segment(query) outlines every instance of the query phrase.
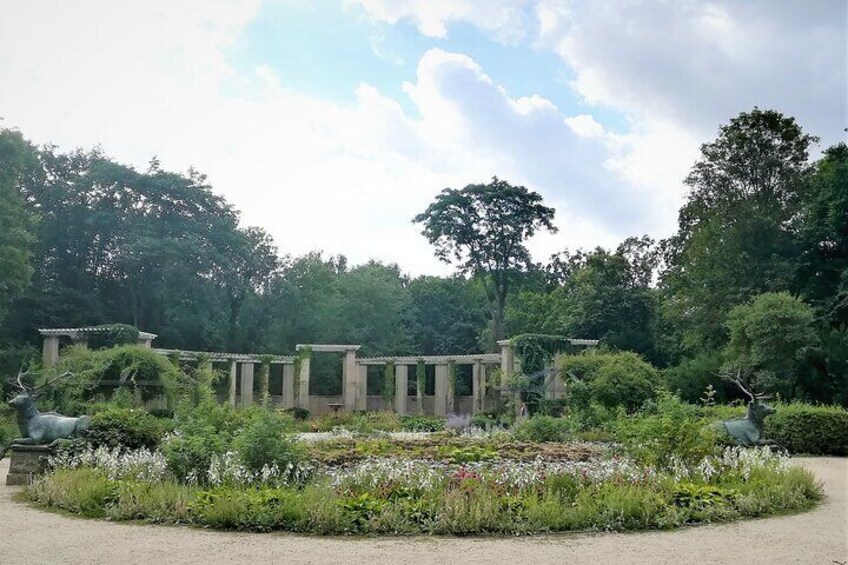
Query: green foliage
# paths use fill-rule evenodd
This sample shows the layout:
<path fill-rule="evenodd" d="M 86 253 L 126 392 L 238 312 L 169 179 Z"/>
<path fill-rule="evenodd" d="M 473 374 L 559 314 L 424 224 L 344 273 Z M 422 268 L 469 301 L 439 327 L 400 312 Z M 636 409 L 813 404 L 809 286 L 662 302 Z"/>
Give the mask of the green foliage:
<path fill-rule="evenodd" d="M 293 419 L 297 421 L 305 421 L 309 420 L 310 416 L 310 411 L 304 408 L 294 407 L 283 410 L 284 413 L 290 414 Z"/>
<path fill-rule="evenodd" d="M 706 352 L 684 360 L 680 364 L 668 368 L 663 371 L 664 386 L 671 391 L 677 393 L 684 401 L 695 402 L 700 398 L 707 386 L 713 385 L 718 392 L 718 399 L 727 400 L 730 395 L 736 396 L 738 390 L 728 390 L 727 384 L 718 375 L 725 361 L 719 352 Z"/>
<path fill-rule="evenodd" d="M 510 340 L 515 352 L 516 358 L 520 361 L 522 371 L 526 374 L 534 373 L 544 369 L 547 364 L 551 362 L 556 354 L 566 350 L 570 343 L 568 337 L 557 335 L 533 334 L 523 334 L 514 337 Z"/>
<path fill-rule="evenodd" d="M 775 414 L 770 415 L 765 421 L 764 432 L 765 438 L 776 442 L 787 449 L 792 453 L 814 455 L 827 455 L 844 456 L 848 455 L 848 411 L 841 407 L 825 406 L 814 406 L 798 403 L 785 405 L 777 405 Z"/>
<path fill-rule="evenodd" d="M 551 475 L 539 488 L 505 491 L 501 486 L 479 480 L 473 472 L 462 472 L 434 489 L 389 488 L 385 493 L 362 486 L 339 490 L 315 483 L 299 488 L 269 486 L 247 487 L 220 486 L 207 490 L 170 481 L 148 484 L 131 480 L 109 481 L 101 472 L 88 468 L 59 470 L 40 479 L 26 492 L 30 499 L 43 506 L 60 508 L 82 515 L 120 520 L 142 520 L 246 531 L 290 531 L 329 534 L 355 533 L 360 534 L 478 534 L 482 533 L 523 534 L 537 532 L 601 530 L 631 530 L 669 528 L 695 522 L 719 521 L 809 508 L 823 497 L 820 487 L 810 472 L 798 468 L 758 470 L 746 480 L 729 478 L 716 485 L 677 481 L 667 476 L 659 480 L 633 484 L 609 481 L 591 484 L 569 475 Z"/>
<path fill-rule="evenodd" d="M 503 317 L 509 287 L 517 272 L 527 269 L 533 263 L 524 242 L 542 229 L 552 232 L 558 231 L 553 223 L 554 209 L 543 206 L 542 196 L 521 186 L 514 186 L 493 176 L 490 184 L 471 184 L 460 190 L 445 188 L 426 210 L 414 218 L 414 222 L 424 224 L 422 233 L 435 248 L 436 257 L 446 262 L 455 261 L 460 273 L 473 275 L 483 282 L 492 312 L 492 341 L 504 339 Z"/>
<path fill-rule="evenodd" d="M 728 315 L 728 327 L 730 331 L 730 339 L 726 351 L 727 359 L 732 365 L 742 367 L 754 372 L 761 387 L 788 399 L 795 398 L 802 383 L 801 376 L 809 350 L 816 344 L 817 336 L 812 326 L 814 317 L 813 310 L 799 299 L 785 292 L 760 294 L 748 304 L 736 306 Z"/>
<path fill-rule="evenodd" d="M 516 439 L 535 442 L 564 442 L 572 436 L 571 426 L 567 420 L 546 416 L 537 415 L 525 420 L 519 422 L 514 429 Z"/>
<path fill-rule="evenodd" d="M 85 332 L 84 337 L 90 349 L 104 349 L 127 345 L 136 345 L 139 335 L 139 331 L 136 327 L 125 324 L 108 324 L 94 327 L 92 331 Z"/>
<path fill-rule="evenodd" d="M 635 411 L 647 401 L 655 397 L 660 380 L 658 370 L 633 352 L 603 353 L 589 352 L 578 355 L 561 356 L 559 363 L 559 373 L 572 389 L 572 397 L 576 405 L 585 407 L 593 401 L 610 408 L 622 406 L 629 412 Z"/>
<path fill-rule="evenodd" d="M 395 370 L 394 363 L 389 362 L 385 364 L 383 379 L 383 386 L 382 395 L 385 408 L 390 410 L 393 405 L 395 394 Z"/>
<path fill-rule="evenodd" d="M 687 201 L 679 212 L 679 230 L 665 245 L 666 269 L 661 280 L 666 301 L 665 314 L 678 335 L 682 350 L 690 354 L 721 347 L 727 336 L 725 322 L 730 309 L 760 293 L 793 289 L 799 250 L 793 229 L 804 202 L 809 148 L 816 138 L 804 133 L 794 119 L 774 111 L 755 108 L 734 118 L 720 128 L 718 139 L 702 146 L 700 158 L 685 181 L 690 190 Z"/>
<path fill-rule="evenodd" d="M 140 410 L 117 408 L 109 408 L 92 416 L 91 422 L 86 434 L 87 441 L 94 447 L 104 446 L 110 449 L 119 448 L 129 450 L 136 450 L 142 448 L 153 450 L 158 446 L 164 434 L 164 430 L 158 419 Z"/>
<path fill-rule="evenodd" d="M 84 467 L 76 469 L 60 469 L 34 482 L 27 491 L 30 498 L 46 506 L 58 507 L 81 516 L 91 518 L 101 518 L 106 516 L 108 507 L 115 500 L 118 489 L 117 483 L 109 479 L 102 471 Z"/>
<path fill-rule="evenodd" d="M 444 430 L 445 419 L 436 417 L 422 416 L 406 415 L 401 417 L 401 428 L 403 431 L 422 432 L 434 432 Z"/>
<path fill-rule="evenodd" d="M 39 167 L 36 149 L 16 131 L 0 128 L 0 322 L 4 319 L 11 302 L 23 293 L 29 282 L 33 270 L 31 264 L 31 253 L 34 241 L 33 234 L 35 225 L 34 216 L 25 208 L 20 186 L 26 179 L 37 175 Z"/>
<path fill-rule="evenodd" d="M 206 482 L 207 478 L 205 474 L 209 468 L 213 455 L 221 456 L 228 448 L 226 439 L 211 425 L 196 421 L 181 426 L 178 434 L 168 436 L 161 446 L 161 451 L 165 458 L 169 471 L 180 480 L 188 480 L 193 478 L 202 484 Z"/>
<path fill-rule="evenodd" d="M 173 398 L 182 375 L 168 360 L 151 349 L 133 345 L 95 351 L 79 346 L 69 347 L 63 351 L 55 371 L 56 375 L 69 371 L 73 376 L 58 381 L 45 392 L 45 397 L 50 400 L 59 412 L 70 414 L 83 413 L 90 402 L 109 398 L 118 388 L 125 388 L 145 401 L 163 395 Z"/>
<path fill-rule="evenodd" d="M 659 397 L 651 413 L 638 414 L 617 420 L 614 425 L 615 437 L 631 455 L 643 463 L 660 467 L 668 467 L 676 459 L 690 464 L 716 451 L 716 433 L 710 422 L 699 418 L 697 407 L 684 403 L 676 396 L 663 392 Z"/>
<path fill-rule="evenodd" d="M 284 468 L 289 464 L 295 465 L 304 458 L 304 450 L 289 438 L 288 434 L 292 431 L 293 423 L 291 419 L 279 413 L 268 410 L 262 410 L 254 420 L 240 433 L 236 437 L 233 444 L 245 466 L 254 472 L 261 471 L 263 467 L 276 465 L 280 468 Z"/>

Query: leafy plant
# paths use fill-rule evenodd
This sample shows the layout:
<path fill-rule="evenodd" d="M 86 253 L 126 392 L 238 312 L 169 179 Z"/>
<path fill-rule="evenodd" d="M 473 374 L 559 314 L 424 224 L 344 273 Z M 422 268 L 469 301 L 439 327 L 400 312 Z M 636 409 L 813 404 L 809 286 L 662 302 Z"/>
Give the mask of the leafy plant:
<path fill-rule="evenodd" d="M 163 427 L 157 418 L 139 410 L 117 408 L 113 407 L 95 414 L 86 433 L 86 439 L 94 447 L 106 447 L 112 449 L 119 448 L 129 450 L 134 450 L 145 448 L 152 450 L 158 446 L 164 434 Z"/>
<path fill-rule="evenodd" d="M 265 467 L 277 466 L 283 468 L 290 464 L 295 465 L 305 457 L 305 451 L 288 437 L 292 429 L 292 420 L 270 410 L 262 410 L 254 420 L 235 438 L 233 445 L 238 452 L 241 460 L 253 472 L 261 471 Z"/>

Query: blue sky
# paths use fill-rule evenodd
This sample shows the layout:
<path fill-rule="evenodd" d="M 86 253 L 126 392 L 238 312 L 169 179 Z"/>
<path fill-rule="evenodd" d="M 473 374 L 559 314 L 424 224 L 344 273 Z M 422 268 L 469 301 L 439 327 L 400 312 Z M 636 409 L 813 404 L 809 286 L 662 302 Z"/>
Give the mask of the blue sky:
<path fill-rule="evenodd" d="M 117 160 L 143 169 L 154 154 L 169 169 L 183 172 L 191 166 L 207 174 L 212 185 L 241 211 L 243 224 L 261 226 L 274 236 L 281 253 L 297 255 L 314 250 L 347 255 L 353 264 L 373 259 L 397 263 L 409 273 L 448 273 L 410 219 L 426 207 L 443 187 L 485 181 L 493 175 L 538 191 L 555 210 L 559 234 L 539 234 L 528 245 L 539 262 L 563 248 L 614 246 L 630 235 L 668 236 L 675 230 L 677 212 L 686 195 L 683 179 L 699 155 L 699 145 L 714 138 L 721 124 L 756 105 L 793 115 L 808 132 L 822 137 L 818 151 L 845 138 L 847 65 L 845 0 L 805 3 L 789 0 L 675 0 L 486 0 L 122 0 L 6 0 L 0 24 L 0 114 L 6 127 L 18 128 L 35 143 L 55 143 L 62 149 L 98 146 Z"/>

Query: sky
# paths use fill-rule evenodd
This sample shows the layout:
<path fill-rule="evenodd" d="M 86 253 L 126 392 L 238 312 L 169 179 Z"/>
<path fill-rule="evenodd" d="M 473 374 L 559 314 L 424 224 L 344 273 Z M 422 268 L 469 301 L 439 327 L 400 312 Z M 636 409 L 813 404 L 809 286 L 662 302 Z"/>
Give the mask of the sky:
<path fill-rule="evenodd" d="M 630 235 L 668 236 L 676 230 L 677 212 L 687 193 L 683 180 L 698 156 L 700 144 L 714 140 L 721 124 L 756 105 L 794 116 L 806 131 L 822 138 L 813 155 L 845 138 L 848 115 L 848 2 L 844 0 L 649 1 L 537 0 L 121 0 L 0 0 L 0 126 L 20 129 L 35 144 L 53 143 L 63 150 L 99 146 L 114 159 L 142 170 L 155 155 L 166 169 L 184 172 L 192 167 L 206 174 L 214 189 L 241 211 L 242 224 L 261 226 L 275 238 L 281 254 L 298 255 L 314 250 L 346 255 L 353 265 L 373 259 L 395 263 L 412 275 L 449 273 L 412 221 L 444 187 L 458 188 L 497 177 L 539 192 L 556 211 L 557 234 L 538 234 L 528 244 L 538 262 L 563 249 L 613 247 Z"/>

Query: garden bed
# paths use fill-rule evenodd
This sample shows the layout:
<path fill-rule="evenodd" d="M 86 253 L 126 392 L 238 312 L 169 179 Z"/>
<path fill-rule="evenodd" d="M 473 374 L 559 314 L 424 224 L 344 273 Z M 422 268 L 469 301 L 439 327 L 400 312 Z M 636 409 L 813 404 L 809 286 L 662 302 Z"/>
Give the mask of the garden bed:
<path fill-rule="evenodd" d="M 596 446 L 508 443 L 492 457 L 479 456 L 484 441 L 442 437 L 443 446 L 433 445 L 439 438 L 404 441 L 350 439 L 311 442 L 309 449 L 352 450 L 375 441 L 386 442 L 394 450 L 422 449 L 422 457 L 377 456 L 344 458 L 341 464 L 312 459 L 282 468 L 273 466 L 250 472 L 233 452 L 214 458 L 205 476 L 176 480 L 161 453 L 144 450 L 122 453 L 105 449 L 89 450 L 54 461 L 57 470 L 37 480 L 26 493 L 38 505 L 60 508 L 83 516 L 254 531 L 289 531 L 325 534 L 521 534 L 586 530 L 615 531 L 672 528 L 688 524 L 721 521 L 811 508 L 821 497 L 821 488 L 809 472 L 787 465 L 787 459 L 768 450 L 731 448 L 694 462 L 675 461 L 667 468 L 649 467 Z M 477 448 L 475 461 L 458 461 L 456 457 L 423 458 L 424 451 L 445 446 L 459 450 Z M 527 459 L 508 457 L 512 451 L 524 456 L 530 448 L 556 456 Z"/>

